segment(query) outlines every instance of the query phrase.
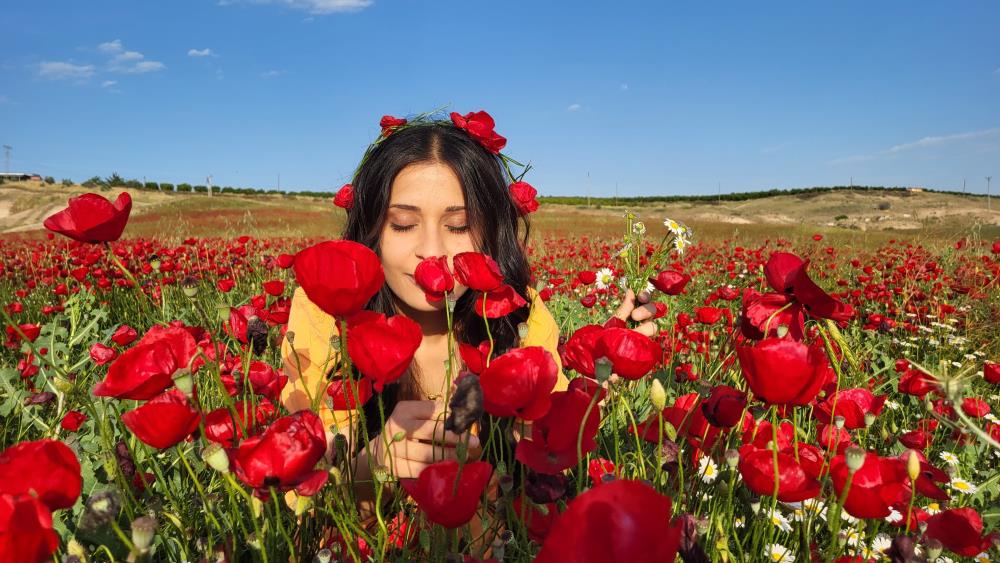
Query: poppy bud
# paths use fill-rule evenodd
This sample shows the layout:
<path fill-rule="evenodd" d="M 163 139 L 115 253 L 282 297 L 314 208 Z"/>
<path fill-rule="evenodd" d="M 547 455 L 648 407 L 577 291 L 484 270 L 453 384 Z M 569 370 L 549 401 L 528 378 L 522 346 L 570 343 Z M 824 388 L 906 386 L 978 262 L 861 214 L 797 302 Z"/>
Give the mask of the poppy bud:
<path fill-rule="evenodd" d="M 339 486 L 343 484 L 344 480 L 342 471 L 338 467 L 334 466 L 328 470 L 330 482 L 335 486 Z"/>
<path fill-rule="evenodd" d="M 312 505 L 312 496 L 298 495 L 296 498 L 296 502 L 294 512 L 296 516 L 300 516 L 306 513 Z"/>
<path fill-rule="evenodd" d="M 610 377 L 612 366 L 611 361 L 606 357 L 602 356 L 602 357 L 595 359 L 595 375 L 598 382 L 602 383 Z"/>
<path fill-rule="evenodd" d="M 483 413 L 483 393 L 478 376 L 474 374 L 469 374 L 458 380 L 455 392 L 449 402 L 449 414 L 445 421 L 444 428 L 457 434 L 462 434 L 469 430 L 472 424 L 481 418 Z"/>
<path fill-rule="evenodd" d="M 667 399 L 665 390 L 661 382 L 657 379 L 654 378 L 650 386 L 649 393 L 652 404 L 657 411 L 662 411 L 665 407 L 666 401 Z"/>
<path fill-rule="evenodd" d="M 392 474 L 387 467 L 383 466 L 378 466 L 372 469 L 372 476 L 375 481 L 379 483 L 384 484 L 395 479 Z"/>
<path fill-rule="evenodd" d="M 135 519 L 131 525 L 131 540 L 137 550 L 141 553 L 146 552 L 151 545 L 156 530 L 157 524 L 155 518 L 148 516 L 142 516 Z"/>
<path fill-rule="evenodd" d="M 783 325 L 778 325 L 777 329 L 776 330 L 776 334 L 778 338 L 783 338 L 787 335 L 789 330 L 787 325 L 781 324 Z"/>
<path fill-rule="evenodd" d="M 229 458 L 223 447 L 218 443 L 213 442 L 201 450 L 201 457 L 204 462 L 215 470 L 223 474 L 229 473 Z"/>
<path fill-rule="evenodd" d="M 149 263 L 150 267 L 154 270 L 159 270 L 161 264 L 161 260 L 159 256 L 155 254 L 149 255 Z"/>
<path fill-rule="evenodd" d="M 916 481 L 920 474 L 921 466 L 919 457 L 915 451 L 911 449 L 907 459 L 907 469 L 908 475 L 911 480 L 911 482 Z"/>
<path fill-rule="evenodd" d="M 866 452 L 862 449 L 856 446 L 850 446 L 845 451 L 845 460 L 849 473 L 853 474 L 864 465 L 866 457 Z"/>
<path fill-rule="evenodd" d="M 750 506 L 753 513 L 759 513 L 761 506 L 761 502 L 759 497 L 755 496 L 750 500 Z"/>

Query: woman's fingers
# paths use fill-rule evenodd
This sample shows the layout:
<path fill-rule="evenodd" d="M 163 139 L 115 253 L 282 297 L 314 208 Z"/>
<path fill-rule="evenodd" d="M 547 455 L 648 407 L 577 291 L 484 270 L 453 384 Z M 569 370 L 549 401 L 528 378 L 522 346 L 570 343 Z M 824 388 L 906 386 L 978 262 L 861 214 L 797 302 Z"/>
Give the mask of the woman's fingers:
<path fill-rule="evenodd" d="M 634 293 L 631 289 L 627 289 L 624 296 L 621 304 L 617 310 L 614 316 L 623 321 L 627 321 L 632 312 L 635 307 L 635 300 L 636 298 Z"/>
<path fill-rule="evenodd" d="M 656 307 L 652 304 L 645 304 L 633 309 L 631 316 L 632 320 L 641 322 L 654 317 L 656 313 Z"/>
<path fill-rule="evenodd" d="M 455 448 L 421 442 L 410 440 L 405 440 L 397 444 L 393 449 L 394 459 L 404 459 L 412 461 L 430 464 L 438 461 L 447 460 L 457 460 L 457 453 Z"/>
<path fill-rule="evenodd" d="M 656 324 L 652 321 L 647 321 L 632 329 L 648 337 L 652 337 L 656 335 L 658 331 Z"/>
<path fill-rule="evenodd" d="M 453 445 L 461 441 L 465 441 L 465 437 L 445 430 L 443 421 L 427 420 L 408 433 L 408 437 L 412 439 L 435 442 L 441 444 Z M 479 447 L 479 441 L 477 437 L 471 435 L 469 443 L 470 447 Z"/>

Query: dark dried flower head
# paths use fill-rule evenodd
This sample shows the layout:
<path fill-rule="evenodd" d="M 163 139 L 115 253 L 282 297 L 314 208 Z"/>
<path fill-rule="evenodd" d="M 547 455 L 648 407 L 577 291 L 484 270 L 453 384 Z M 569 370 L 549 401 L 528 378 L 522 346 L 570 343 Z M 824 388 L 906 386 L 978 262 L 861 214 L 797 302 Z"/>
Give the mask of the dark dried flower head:
<path fill-rule="evenodd" d="M 483 393 L 477 375 L 469 373 L 458 380 L 455 392 L 449 403 L 449 414 L 445 422 L 444 429 L 458 434 L 462 434 L 468 431 L 472 424 L 481 418 L 483 413 Z"/>
<path fill-rule="evenodd" d="M 117 517 L 120 507 L 120 501 L 117 494 L 111 490 L 99 492 L 90 496 L 87 500 L 85 509 L 80 524 L 81 527 L 87 530 L 95 531 L 107 525 Z"/>
<path fill-rule="evenodd" d="M 260 355 L 267 349 L 268 341 L 268 327 L 266 323 L 258 317 L 254 315 L 249 318 L 247 322 L 247 339 L 251 346 L 254 355 Z"/>

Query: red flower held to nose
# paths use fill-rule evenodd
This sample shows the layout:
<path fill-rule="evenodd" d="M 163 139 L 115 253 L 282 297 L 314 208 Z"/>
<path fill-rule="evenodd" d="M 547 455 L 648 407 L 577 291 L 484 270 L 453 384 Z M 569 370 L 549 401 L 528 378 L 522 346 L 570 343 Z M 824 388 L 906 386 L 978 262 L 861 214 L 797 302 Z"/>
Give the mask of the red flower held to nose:
<path fill-rule="evenodd" d="M 454 291 L 455 281 L 445 256 L 439 257 L 428 257 L 421 261 L 417 266 L 414 273 L 414 279 L 425 293 L 426 299 L 430 302 L 436 302 L 442 300 L 446 292 Z"/>
<path fill-rule="evenodd" d="M 535 562 L 548 563 L 571 561 L 578 563 L 655 563 L 674 561 L 679 546 L 681 529 L 670 524 L 671 500 L 640 481 L 617 480 L 591 489 L 570 502 L 568 508 L 553 525 Z"/>
<path fill-rule="evenodd" d="M 487 462 L 479 461 L 465 464 L 459 473 L 459 463 L 453 460 L 445 460 L 430 465 L 423 469 L 417 479 L 404 479 L 400 481 L 401 486 L 414 500 L 430 521 L 450 529 L 461 526 L 471 519 L 479 505 L 480 499 L 492 473 L 492 466 Z"/>
<path fill-rule="evenodd" d="M 339 240 L 322 242 L 302 250 L 296 255 L 293 265 L 296 279 L 310 300 L 331 316 L 344 318 L 361 310 L 382 286 L 384 282 L 384 273 L 378 256 L 371 249 L 352 241 Z"/>
<path fill-rule="evenodd" d="M 452 260 L 457 281 L 461 284 L 475 291 L 488 292 L 498 288 L 504 283 L 504 278 L 497 263 L 490 257 L 476 252 L 464 252 L 455 255 Z"/>
<path fill-rule="evenodd" d="M 139 407 L 121 415 L 123 423 L 141 441 L 154 448 L 163 449 L 173 446 L 185 439 L 198 427 L 201 416 L 192 406 L 186 395 L 178 389 L 172 389 L 152 399 Z"/>
<path fill-rule="evenodd" d="M 81 468 L 76 456 L 68 446 L 57 440 L 44 439 L 36 441 L 24 442 L 12 446 L 0 453 L 0 495 L 34 495 L 52 511 L 72 507 L 80 495 L 82 487 Z"/>
<path fill-rule="evenodd" d="M 832 371 L 824 351 L 818 345 L 808 346 L 800 342 L 786 339 L 769 338 L 763 340 L 754 347 L 744 346 L 737 346 L 737 353 L 744 377 L 756 397 L 768 403 L 778 405 L 806 405 L 814 399 L 821 388 L 831 377 Z"/>
<path fill-rule="evenodd" d="M 99 194 L 89 193 L 68 199 L 68 207 L 47 218 L 43 224 L 45 228 L 78 241 L 88 243 L 111 242 L 119 239 L 127 223 L 132 205 L 131 195 L 123 191 L 113 203 Z"/>
<path fill-rule="evenodd" d="M 626 379 L 635 380 L 640 378 L 649 373 L 662 358 L 662 350 L 658 344 L 648 337 L 633 330 L 622 328 L 606 328 L 597 343 L 594 355 L 598 357 L 604 356 L 611 361 L 613 372 Z"/>
<path fill-rule="evenodd" d="M 537 420 L 547 413 L 551 405 L 550 395 L 557 381 L 558 367 L 549 352 L 541 346 L 532 346 L 512 350 L 492 360 L 489 366 L 485 368 L 480 376 L 480 384 L 483 391 L 484 409 L 493 416 L 509 417 L 516 416 L 527 421 Z"/>
<path fill-rule="evenodd" d="M 257 490 L 258 494 L 266 494 L 270 486 L 283 491 L 295 487 L 299 493 L 308 496 L 316 493 L 326 481 L 327 472 L 313 469 L 326 451 L 326 440 L 322 422 L 312 410 L 303 410 L 278 419 L 260 435 L 243 441 L 232 456 L 235 474 L 242 482 Z"/>
<path fill-rule="evenodd" d="M 418 323 L 403 315 L 396 315 L 387 319 L 383 314 L 370 311 L 362 311 L 348 319 L 347 346 L 349 355 L 353 363 L 363 375 L 371 380 L 377 392 L 382 392 L 384 385 L 394 382 L 407 370 L 422 339 L 422 332 Z"/>

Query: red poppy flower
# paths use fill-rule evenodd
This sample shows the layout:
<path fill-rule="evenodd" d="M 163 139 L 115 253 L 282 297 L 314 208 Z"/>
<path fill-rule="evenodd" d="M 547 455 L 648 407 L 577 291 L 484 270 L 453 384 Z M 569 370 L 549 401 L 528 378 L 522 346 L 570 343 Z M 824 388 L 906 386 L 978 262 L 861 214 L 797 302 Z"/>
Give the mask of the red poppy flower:
<path fill-rule="evenodd" d="M 532 346 L 512 350 L 493 359 L 480 376 L 480 382 L 483 392 L 484 409 L 493 416 L 508 417 L 516 416 L 527 421 L 537 420 L 547 413 L 551 404 L 550 395 L 557 381 L 558 367 L 549 352 L 541 346 Z"/>
<path fill-rule="evenodd" d="M 585 325 L 575 331 L 560 350 L 561 358 L 564 365 L 583 375 L 590 377 L 595 377 L 595 352 L 597 343 L 604 331 L 603 327 L 596 325 Z"/>
<path fill-rule="evenodd" d="M 104 365 L 114 360 L 118 355 L 116 350 L 99 342 L 92 345 L 89 351 L 89 355 L 96 365 Z"/>
<path fill-rule="evenodd" d="M 288 377 L 265 362 L 259 361 L 252 361 L 249 368 L 246 373 L 246 378 L 249 382 L 254 393 L 267 398 L 273 401 L 277 401 L 281 391 L 287 383 Z M 243 374 L 242 361 L 239 361 L 234 368 L 234 372 Z"/>
<path fill-rule="evenodd" d="M 492 466 L 487 462 L 479 461 L 466 464 L 460 467 L 458 462 L 453 460 L 445 460 L 430 465 L 423 469 L 417 479 L 400 479 L 400 484 L 414 500 L 430 521 L 450 529 L 464 525 L 471 519 L 480 503 L 480 499 L 492 473 Z"/>
<path fill-rule="evenodd" d="M 844 426 L 848 429 L 857 429 L 865 427 L 865 415 L 869 413 L 875 415 L 881 414 L 887 397 L 883 395 L 876 396 L 866 389 L 860 388 L 853 388 L 840 391 L 827 397 L 822 401 L 818 403 L 814 414 L 819 421 L 825 424 L 830 424 L 834 416 L 844 416 Z"/>
<path fill-rule="evenodd" d="M 45 219 L 43 225 L 47 229 L 78 241 L 88 243 L 111 242 L 119 239 L 127 223 L 132 205 L 131 195 L 123 191 L 113 203 L 98 194 L 88 193 L 69 199 L 67 208 L 60 211 Z"/>
<path fill-rule="evenodd" d="M 1000 364 L 989 362 L 985 362 L 983 367 L 984 377 L 986 381 L 992 384 L 996 384 L 1000 383 Z"/>
<path fill-rule="evenodd" d="M 531 437 L 521 439 L 517 444 L 516 459 L 538 473 L 556 474 L 579 463 L 579 455 L 584 455 L 597 448 L 595 440 L 600 422 L 600 408 L 596 403 L 591 407 L 592 395 L 577 389 L 571 389 L 567 391 L 551 393 L 551 407 L 547 414 L 534 422 L 531 428 Z M 577 449 L 582 426 L 582 440 Z"/>
<path fill-rule="evenodd" d="M 905 370 L 900 378 L 897 388 L 898 392 L 916 396 L 922 399 L 929 393 L 938 389 L 938 385 L 933 376 L 915 368 L 911 368 Z"/>
<path fill-rule="evenodd" d="M 361 310 L 382 286 L 384 282 L 384 273 L 378 256 L 370 249 L 353 241 L 339 240 L 323 242 L 304 249 L 297 254 L 293 265 L 296 279 L 311 301 L 331 316 L 343 318 Z"/>
<path fill-rule="evenodd" d="M 957 554 L 966 557 L 972 557 L 989 549 L 992 543 L 989 537 L 982 535 L 983 524 L 980 516 L 973 508 L 966 507 L 946 510 L 933 515 L 927 520 L 926 537 L 936 539 L 945 547 Z"/>
<path fill-rule="evenodd" d="M 969 416 L 975 418 L 982 418 L 991 411 L 990 407 L 988 403 L 982 399 L 974 397 L 965 397 L 962 402 L 961 407 L 964 413 Z"/>
<path fill-rule="evenodd" d="M 651 487 L 639 481 L 617 480 L 591 489 L 574 499 L 552 527 L 535 562 L 548 563 L 571 561 L 579 563 L 609 563 L 622 562 L 637 563 L 674 561 L 679 545 L 681 528 L 670 524 L 672 499 L 657 492 Z"/>
<path fill-rule="evenodd" d="M 547 536 L 550 529 L 559 516 L 557 505 L 555 502 L 544 504 L 547 512 L 543 513 L 534 502 L 522 502 L 522 497 L 517 495 L 511 505 L 515 516 L 526 528 L 530 539 L 541 544 Z"/>
<path fill-rule="evenodd" d="M 509 191 L 513 200 L 519 211 L 523 214 L 528 214 L 538 210 L 539 204 L 536 199 L 537 190 L 526 182 L 520 181 L 514 183 L 509 186 Z"/>
<path fill-rule="evenodd" d="M 88 418 L 87 415 L 79 411 L 71 410 L 66 413 L 60 423 L 61 428 L 70 432 L 76 432 Z"/>
<path fill-rule="evenodd" d="M 50 511 L 40 500 L 29 494 L 0 494 L 0 561 L 15 563 L 20 562 L 49 561 L 59 545 L 59 537 L 52 527 L 52 517 Z"/>
<path fill-rule="evenodd" d="M 126 427 L 141 441 L 157 449 L 163 449 L 173 446 L 185 439 L 198 427 L 201 416 L 192 406 L 186 395 L 178 389 L 172 389 L 154 398 L 137 408 L 122 414 L 121 418 Z"/>
<path fill-rule="evenodd" d="M 268 295 L 275 296 L 280 296 L 284 292 L 285 286 L 284 282 L 280 280 L 270 280 L 262 284 L 263 289 Z"/>
<path fill-rule="evenodd" d="M 487 355 L 489 354 L 490 344 L 487 339 L 475 347 L 469 344 L 463 342 L 459 344 L 459 349 L 460 355 L 468 370 L 478 375 L 485 369 Z"/>
<path fill-rule="evenodd" d="M 779 252 L 772 254 L 765 267 L 765 276 L 770 286 L 777 292 L 793 295 L 809 314 L 815 317 L 841 321 L 847 320 L 854 316 L 854 310 L 849 304 L 845 304 L 833 298 L 821 288 L 811 279 L 806 271 L 809 263 L 790 253 Z"/>
<path fill-rule="evenodd" d="M 111 340 L 120 346 L 126 346 L 133 342 L 138 336 L 137 330 L 127 325 L 120 325 L 111 336 Z"/>
<path fill-rule="evenodd" d="M 606 328 L 597 343 L 594 354 L 597 358 L 603 356 L 611 360 L 613 372 L 626 379 L 635 380 L 640 378 L 652 371 L 662 357 L 662 350 L 658 344 L 648 337 L 633 330 L 622 328 Z"/>
<path fill-rule="evenodd" d="M 783 502 L 796 502 L 816 497 L 820 491 L 820 484 L 814 477 L 810 476 L 796 458 L 793 452 L 785 450 L 777 453 L 778 474 L 777 485 L 777 499 Z M 768 449 L 759 449 L 750 443 L 740 448 L 740 459 L 738 467 L 744 482 L 750 490 L 761 496 L 771 496 L 775 493 L 774 452 Z"/>
<path fill-rule="evenodd" d="M 666 270 L 658 273 L 656 276 L 650 277 L 648 281 L 657 289 L 668 295 L 677 295 L 681 293 L 692 278 L 685 274 L 671 270 Z"/>
<path fill-rule="evenodd" d="M 426 299 L 430 302 L 437 302 L 444 298 L 446 292 L 454 291 L 455 281 L 448 264 L 446 255 L 440 257 L 428 257 L 421 261 L 417 266 L 414 273 L 414 279 L 425 293 Z"/>
<path fill-rule="evenodd" d="M 909 480 L 904 462 L 896 458 L 884 458 L 873 452 L 867 452 L 862 466 L 856 471 L 851 479 L 850 488 L 844 504 L 844 510 L 856 518 L 883 518 L 890 514 L 892 507 L 908 504 L 910 491 L 907 484 Z M 838 455 L 831 460 L 830 472 L 837 498 L 841 496 L 846 485 L 849 472 L 844 455 Z"/>
<path fill-rule="evenodd" d="M 463 116 L 456 112 L 450 112 L 451 121 L 459 128 L 464 130 L 473 138 L 493 154 L 497 154 L 503 149 L 506 144 L 506 139 L 498 134 L 494 130 L 495 124 L 493 119 L 487 111 L 469 112 Z"/>
<path fill-rule="evenodd" d="M 349 210 L 353 207 L 355 198 L 354 193 L 354 187 L 350 184 L 344 184 L 336 193 L 333 201 L 336 206 L 344 209 Z"/>
<path fill-rule="evenodd" d="M 660 425 L 660 417 L 675 428 L 678 437 L 685 438 L 692 447 L 708 449 L 712 447 L 720 434 L 720 429 L 711 425 L 703 414 L 701 398 L 697 393 L 690 393 L 677 397 L 673 404 L 664 408 L 660 414 L 654 413 L 645 421 L 632 430 L 640 435 L 646 441 L 657 444 L 667 436 L 665 430 L 661 436 Z M 749 421 L 753 418 L 748 413 L 743 417 L 743 421 Z"/>
<path fill-rule="evenodd" d="M 476 252 L 461 252 L 452 258 L 456 278 L 459 283 L 475 291 L 488 292 L 498 288 L 504 283 L 504 278 L 497 263 L 490 257 Z"/>
<path fill-rule="evenodd" d="M 479 315 L 488 318 L 501 318 L 522 307 L 527 306 L 527 301 L 514 290 L 513 287 L 507 284 L 503 284 L 498 288 L 488 292 L 482 292 L 478 294 L 475 305 L 475 312 Z"/>
<path fill-rule="evenodd" d="M 710 425 L 721 428 L 730 428 L 741 422 L 746 406 L 746 393 L 726 385 L 718 385 L 712 388 L 709 398 L 702 402 L 701 411 Z"/>
<path fill-rule="evenodd" d="M 349 355 L 353 363 L 363 375 L 371 380 L 377 392 L 382 392 L 384 385 L 396 381 L 409 367 L 422 340 L 422 332 L 419 324 L 404 315 L 396 315 L 387 319 L 383 314 L 370 311 L 362 311 L 348 319 L 347 347 Z"/>
<path fill-rule="evenodd" d="M 205 438 L 209 440 L 220 444 L 227 448 L 232 447 L 237 440 L 242 440 L 244 436 L 256 434 L 257 428 L 267 423 L 277 412 L 272 404 L 267 399 L 263 399 L 255 408 L 250 402 L 238 401 L 234 405 L 238 421 L 234 419 L 232 412 L 228 408 L 222 407 L 214 410 L 205 415 Z"/>
<path fill-rule="evenodd" d="M 57 440 L 43 439 L 13 445 L 0 453 L 0 494 L 18 495 L 23 494 L 35 496 L 51 510 L 55 510 L 72 507 L 80 495 L 82 486 L 81 467 L 74 452 L 65 444 Z"/>
<path fill-rule="evenodd" d="M 103 396 L 124 399 L 149 400 L 169 387 L 173 384 L 172 376 L 178 370 L 188 366 L 197 349 L 197 345 L 190 333 L 182 328 L 154 326 L 137 344 L 117 358 L 111 365 L 104 380 L 95 385 L 92 393 L 96 396 Z"/>
<path fill-rule="evenodd" d="M 604 483 L 604 476 L 609 475 L 614 476 L 616 468 L 614 462 L 604 458 L 599 458 L 591 460 L 588 465 L 588 474 L 591 479 L 592 486 L 596 487 Z"/>
<path fill-rule="evenodd" d="M 327 389 L 327 394 L 331 399 L 331 408 L 335 410 L 351 410 L 359 408 L 366 403 L 372 397 L 373 393 L 371 380 L 364 378 L 354 381 L 341 378 L 331 382 Z"/>
<path fill-rule="evenodd" d="M 402 118 L 397 118 L 390 115 L 384 115 L 380 120 L 381 134 L 383 137 L 387 137 L 397 128 L 406 124 L 408 119 Z"/>
<path fill-rule="evenodd" d="M 596 272 L 589 270 L 580 271 L 577 275 L 577 278 L 581 284 L 588 285 L 592 284 L 596 282 Z"/>
<path fill-rule="evenodd" d="M 318 415 L 310 410 L 304 410 L 279 418 L 260 435 L 244 440 L 232 457 L 235 475 L 243 482 L 254 489 L 259 495 L 265 496 L 270 486 L 282 491 L 294 488 L 301 494 L 308 496 L 316 493 L 325 484 L 328 472 L 313 469 L 325 453 L 327 446 L 323 424 Z"/>
<path fill-rule="evenodd" d="M 766 337 L 776 337 L 781 326 L 788 328 L 788 337 L 797 340 L 802 340 L 804 336 L 804 317 L 801 305 L 790 296 L 782 293 L 772 293 L 762 294 L 751 288 L 746 288 L 743 292 L 740 322 L 741 333 L 747 338 L 755 340 L 760 340 Z"/>
<path fill-rule="evenodd" d="M 738 345 L 736 349 L 743 376 L 756 397 L 770 404 L 785 405 L 805 405 L 814 399 L 819 391 L 831 378 L 833 374 L 825 353 L 818 343 L 811 346 L 793 340 L 772 338 L 763 340 L 753 347 Z"/>

